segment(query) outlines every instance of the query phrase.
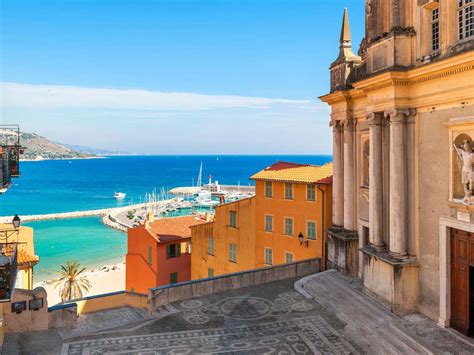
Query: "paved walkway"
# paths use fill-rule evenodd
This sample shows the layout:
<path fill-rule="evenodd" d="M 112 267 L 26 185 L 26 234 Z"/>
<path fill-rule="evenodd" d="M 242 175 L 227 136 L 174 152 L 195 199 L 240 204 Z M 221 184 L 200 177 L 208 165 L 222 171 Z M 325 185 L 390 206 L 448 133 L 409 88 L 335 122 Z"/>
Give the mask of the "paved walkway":
<path fill-rule="evenodd" d="M 159 318 L 150 318 L 140 312 L 131 314 L 128 310 L 114 310 L 109 314 L 93 315 L 76 330 L 23 333 L 19 336 L 8 335 L 4 350 L 6 354 L 113 354 L 117 353 L 136 354 L 198 354 L 221 353 L 252 354 L 357 354 L 370 353 L 385 354 L 474 353 L 474 347 L 470 340 L 439 327 L 433 322 L 419 315 L 400 318 L 391 313 L 363 293 L 358 279 L 348 279 L 333 271 L 329 271 L 299 280 L 284 280 L 258 286 L 240 289 L 175 303 L 164 307 Z M 121 314 L 127 315 L 131 321 L 118 324 L 112 319 Z M 305 296 L 294 290 L 303 287 Z"/>

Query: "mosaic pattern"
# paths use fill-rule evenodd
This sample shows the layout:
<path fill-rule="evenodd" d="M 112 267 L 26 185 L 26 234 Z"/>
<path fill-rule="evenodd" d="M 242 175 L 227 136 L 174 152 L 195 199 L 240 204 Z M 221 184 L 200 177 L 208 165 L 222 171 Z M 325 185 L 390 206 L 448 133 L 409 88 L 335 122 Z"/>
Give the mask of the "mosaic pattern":
<path fill-rule="evenodd" d="M 186 322 L 196 325 L 208 323 L 214 317 L 223 316 L 221 317 L 239 320 L 256 320 L 271 316 L 282 316 L 294 312 L 308 312 L 314 308 L 313 304 L 309 303 L 299 294 L 295 292 L 286 292 L 279 295 L 273 302 L 263 298 L 255 297 L 233 297 L 220 300 L 215 303 L 204 305 L 198 300 L 188 300 L 180 303 L 182 315 Z"/>
<path fill-rule="evenodd" d="M 88 354 L 92 355 L 117 353 L 138 354 L 202 354 L 225 353 L 260 354 L 297 354 L 330 353 L 353 354 L 358 352 L 346 341 L 320 316 L 314 316 L 284 321 L 267 323 L 250 326 L 237 327 L 230 329 L 218 329 L 200 330 L 127 337 L 113 338 L 70 343 L 63 346 L 62 353 L 71 355 Z"/>
<path fill-rule="evenodd" d="M 144 320 L 149 318 L 148 314 L 145 310 L 136 308 L 125 307 L 98 312 L 82 315 L 78 318 L 76 326 L 73 328 L 60 328 L 59 333 L 62 338 L 69 338 L 97 332 L 104 330 L 122 326 Z"/>

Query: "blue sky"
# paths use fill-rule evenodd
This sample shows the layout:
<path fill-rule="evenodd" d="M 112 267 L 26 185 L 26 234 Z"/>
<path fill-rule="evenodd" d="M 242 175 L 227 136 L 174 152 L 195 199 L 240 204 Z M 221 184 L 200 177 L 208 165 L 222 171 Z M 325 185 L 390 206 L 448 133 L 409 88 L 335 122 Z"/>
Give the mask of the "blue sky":
<path fill-rule="evenodd" d="M 363 34 L 364 0 L 155 0 L 113 0 L 90 1 L 82 0 L 43 1 L 2 0 L 1 5 L 0 78 L 2 82 L 1 119 L 3 123 L 19 122 L 25 130 L 37 132 L 57 141 L 141 153 L 172 154 L 210 154 L 295 153 L 316 154 L 331 153 L 331 137 L 328 125 L 328 108 L 316 98 L 329 90 L 329 63 L 336 58 L 343 7 L 349 8 L 353 42 L 356 49 Z"/>

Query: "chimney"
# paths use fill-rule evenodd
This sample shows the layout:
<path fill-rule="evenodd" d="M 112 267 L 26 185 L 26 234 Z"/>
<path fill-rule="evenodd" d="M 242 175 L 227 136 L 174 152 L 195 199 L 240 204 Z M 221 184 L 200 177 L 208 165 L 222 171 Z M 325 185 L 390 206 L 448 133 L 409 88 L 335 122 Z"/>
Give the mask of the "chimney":
<path fill-rule="evenodd" d="M 149 228 L 151 223 L 154 222 L 154 216 L 152 212 L 148 212 L 146 216 L 145 224 L 145 228 Z"/>

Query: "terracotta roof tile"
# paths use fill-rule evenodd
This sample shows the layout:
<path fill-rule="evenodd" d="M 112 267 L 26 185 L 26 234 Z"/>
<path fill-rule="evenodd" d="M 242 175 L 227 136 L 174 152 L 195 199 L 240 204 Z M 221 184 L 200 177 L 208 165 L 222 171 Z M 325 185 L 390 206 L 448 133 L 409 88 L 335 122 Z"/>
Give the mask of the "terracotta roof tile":
<path fill-rule="evenodd" d="M 17 251 L 17 260 L 18 264 L 35 263 L 39 262 L 39 257 L 35 255 L 31 255 L 29 254 L 25 251 L 21 249 Z M 13 254 L 13 246 L 11 245 L 3 245 L 2 250 L 2 254 L 6 256 L 12 256 Z"/>
<path fill-rule="evenodd" d="M 191 237 L 191 232 L 190 227 L 196 225 L 206 223 L 206 219 L 198 216 L 181 216 L 183 217 L 165 218 L 159 219 L 151 222 L 148 229 L 159 242 L 165 242 L 169 241 L 182 239 L 186 239 Z"/>
<path fill-rule="evenodd" d="M 279 162 L 253 175 L 250 179 L 257 180 L 261 180 L 283 182 L 303 183 L 310 184 L 329 184 L 332 182 L 333 168 L 333 163 L 328 163 L 321 166 L 298 164 L 294 163 Z"/>

